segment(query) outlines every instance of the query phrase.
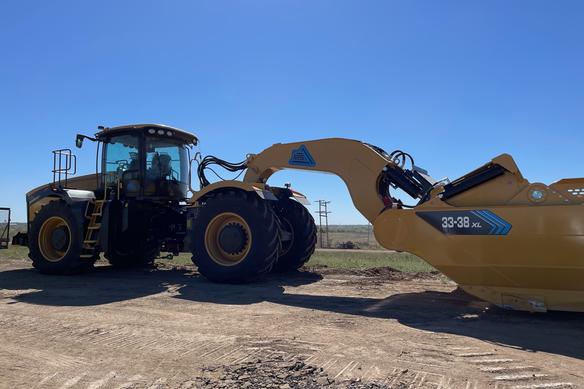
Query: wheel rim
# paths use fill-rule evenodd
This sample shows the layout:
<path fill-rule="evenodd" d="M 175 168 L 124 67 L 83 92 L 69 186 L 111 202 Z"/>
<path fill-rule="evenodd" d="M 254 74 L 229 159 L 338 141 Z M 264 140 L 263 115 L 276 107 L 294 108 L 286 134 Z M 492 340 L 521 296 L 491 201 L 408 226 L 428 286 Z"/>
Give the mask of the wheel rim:
<path fill-rule="evenodd" d="M 57 216 L 53 216 L 44 221 L 39 231 L 38 244 L 41 253 L 46 260 L 50 262 L 57 262 L 63 259 L 69 250 L 71 245 L 71 233 L 68 223 L 62 218 Z"/>
<path fill-rule="evenodd" d="M 208 253 L 213 261 L 222 266 L 233 266 L 242 262 L 247 256 L 251 248 L 252 242 L 252 236 L 250 227 L 242 217 L 234 213 L 225 212 L 215 216 L 208 225 L 205 232 L 205 245 Z"/>

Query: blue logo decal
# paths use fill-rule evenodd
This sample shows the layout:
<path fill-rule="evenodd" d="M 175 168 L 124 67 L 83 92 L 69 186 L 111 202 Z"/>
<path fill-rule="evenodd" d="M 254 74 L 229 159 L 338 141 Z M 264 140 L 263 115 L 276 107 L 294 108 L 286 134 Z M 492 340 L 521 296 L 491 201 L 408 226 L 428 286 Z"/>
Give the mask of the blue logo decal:
<path fill-rule="evenodd" d="M 288 163 L 291 165 L 303 166 L 308 167 L 312 167 L 317 166 L 313 158 L 305 145 L 301 145 L 298 149 L 292 149 L 291 155 Z"/>
<path fill-rule="evenodd" d="M 488 210 L 477 210 L 471 212 L 480 218 L 488 224 L 491 228 L 488 235 L 507 235 L 511 229 L 512 225 L 492 212 Z"/>
<path fill-rule="evenodd" d="M 450 211 L 422 211 L 416 212 L 416 214 L 442 233 L 449 235 L 497 235 L 504 236 L 508 234 L 512 228 L 511 224 L 497 215 L 493 212 L 489 210 L 454 210 Z"/>

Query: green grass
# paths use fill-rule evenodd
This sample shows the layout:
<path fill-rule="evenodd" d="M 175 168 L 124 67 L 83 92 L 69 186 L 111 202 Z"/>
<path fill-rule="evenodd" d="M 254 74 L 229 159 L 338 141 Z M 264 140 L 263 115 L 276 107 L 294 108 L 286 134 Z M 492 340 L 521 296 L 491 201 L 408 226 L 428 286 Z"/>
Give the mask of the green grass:
<path fill-rule="evenodd" d="M 6 249 L 0 249 L 0 260 L 5 259 L 28 259 L 28 248 L 26 247 L 20 246 L 16 246 L 8 245 L 10 246 Z"/>
<path fill-rule="evenodd" d="M 193 265 L 193 263 L 191 259 L 192 255 L 188 253 L 181 253 L 180 255 L 176 256 L 174 256 L 172 260 L 163 259 L 159 259 L 158 262 L 176 265 Z"/>
<path fill-rule="evenodd" d="M 309 267 L 325 267 L 333 269 L 357 269 L 362 270 L 380 267 L 390 267 L 400 271 L 408 273 L 427 272 L 435 271 L 434 268 L 419 258 L 409 253 L 400 253 L 381 251 L 378 253 L 367 253 L 356 250 L 355 251 L 339 252 L 332 252 L 316 251 L 306 266 Z M 28 248 L 19 246 L 11 246 L 5 250 L 0 250 L 0 260 L 5 259 L 28 259 Z M 184 253 L 174 257 L 173 260 L 159 259 L 158 262 L 176 265 L 192 265 L 190 254 Z"/>
<path fill-rule="evenodd" d="M 306 266 L 309 267 L 327 267 L 333 269 L 357 269 L 362 270 L 380 267 L 390 267 L 403 272 L 411 273 L 436 271 L 435 269 L 421 259 L 409 253 L 400 253 L 381 251 L 378 253 L 366 253 L 356 250 L 349 252 L 330 252 L 316 251 Z M 181 254 L 170 261 L 166 260 L 159 261 L 178 265 L 188 265 L 192 264 L 189 254 Z"/>
<path fill-rule="evenodd" d="M 320 267 L 325 266 L 329 268 L 346 269 L 358 269 L 362 270 L 379 267 L 390 267 L 400 271 L 409 273 L 420 272 L 431 272 L 436 270 L 417 256 L 407 253 L 400 253 L 379 251 L 379 253 L 366 253 L 357 250 L 348 252 L 332 252 L 316 251 L 307 264 L 308 267 Z"/>

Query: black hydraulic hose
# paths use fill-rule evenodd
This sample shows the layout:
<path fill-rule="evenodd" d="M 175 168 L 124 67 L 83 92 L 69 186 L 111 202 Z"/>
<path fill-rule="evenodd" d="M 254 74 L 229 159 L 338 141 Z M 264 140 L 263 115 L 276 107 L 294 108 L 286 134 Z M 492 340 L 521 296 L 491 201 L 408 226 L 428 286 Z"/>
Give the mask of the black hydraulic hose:
<path fill-rule="evenodd" d="M 214 156 L 206 156 L 198 163 L 197 173 L 199 180 L 201 189 L 202 188 L 209 185 L 210 183 L 205 174 L 205 170 L 209 169 L 220 178 L 221 178 L 214 170 L 209 167 L 211 165 L 217 165 L 224 169 L 228 171 L 233 172 L 241 171 L 247 168 L 246 160 L 238 163 L 232 163 L 216 157 Z"/>
<path fill-rule="evenodd" d="M 402 168 L 404 168 L 406 163 L 406 159 L 409 159 L 413 168 L 415 164 L 414 161 L 413 157 L 408 153 L 400 150 L 394 150 L 389 156 L 389 157 L 394 163 Z"/>

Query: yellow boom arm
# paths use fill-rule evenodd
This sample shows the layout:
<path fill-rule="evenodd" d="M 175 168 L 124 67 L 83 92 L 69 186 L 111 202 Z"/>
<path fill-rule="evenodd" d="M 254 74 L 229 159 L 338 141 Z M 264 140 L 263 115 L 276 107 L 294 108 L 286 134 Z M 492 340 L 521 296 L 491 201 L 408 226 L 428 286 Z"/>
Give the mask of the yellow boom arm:
<path fill-rule="evenodd" d="M 393 162 L 376 151 L 370 146 L 358 141 L 338 138 L 333 138 L 295 143 L 276 144 L 266 149 L 259 154 L 250 156 L 247 162 L 247 170 L 243 182 L 265 184 L 272 174 L 282 169 L 297 169 L 331 173 L 340 177 L 346 185 L 356 208 L 372 223 L 386 206 L 379 194 L 379 182 L 380 174 L 388 165 L 395 166 Z"/>

